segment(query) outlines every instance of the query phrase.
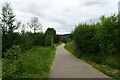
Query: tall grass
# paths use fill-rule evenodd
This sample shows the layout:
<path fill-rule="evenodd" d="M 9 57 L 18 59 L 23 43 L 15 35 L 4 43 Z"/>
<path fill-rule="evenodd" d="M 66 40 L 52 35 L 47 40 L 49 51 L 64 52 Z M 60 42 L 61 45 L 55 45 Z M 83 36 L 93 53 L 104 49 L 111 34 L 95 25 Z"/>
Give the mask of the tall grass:
<path fill-rule="evenodd" d="M 10 61 L 6 59 L 3 60 L 3 71 L 4 69 L 3 74 L 4 72 L 3 77 L 6 78 L 47 78 L 49 77 L 49 73 L 51 66 L 55 53 L 55 48 L 47 47 L 34 47 L 28 51 L 27 52 L 22 54 L 16 61 L 15 59 L 13 63 L 10 63 Z"/>
<path fill-rule="evenodd" d="M 120 70 L 120 66 L 119 68 L 120 64 L 118 64 L 119 60 L 118 61 L 119 57 L 120 56 L 114 55 L 115 56 L 111 55 L 103 55 L 105 56 L 101 55 L 103 56 L 100 55 L 91 53 L 87 54 L 83 54 L 82 52 L 82 54 L 78 51 L 80 50 L 77 50 L 73 42 L 68 42 L 67 44 L 66 42 L 65 49 L 66 49 L 74 55 L 79 58 L 83 60 L 91 65 L 97 69 L 101 71 L 107 75 L 116 79 L 119 79 L 120 77 L 120 75 L 118 71 Z"/>
<path fill-rule="evenodd" d="M 0 60 L 0 80 L 2 77 L 2 60 Z"/>
<path fill-rule="evenodd" d="M 74 47 L 73 45 L 71 46 L 70 43 L 68 44 L 67 48 L 69 51 L 73 50 L 72 53 L 79 58 L 80 58 L 90 63 L 90 64 L 94 63 L 98 65 L 99 66 L 97 66 L 93 64 L 94 66 L 95 67 L 102 71 L 108 75 L 113 77 L 115 78 L 119 78 L 120 76 L 118 72 L 120 69 L 120 63 L 119 59 L 120 53 L 120 30 L 118 18 L 119 16 L 114 14 L 108 17 L 105 16 L 101 16 L 98 22 L 90 24 L 85 23 L 81 23 L 76 26 L 74 30 L 71 34 L 72 37 L 71 38 L 74 42 Z M 105 68 L 103 68 L 104 65 Z M 70 45 L 71 47 L 70 49 Z M 103 66 L 101 66 L 102 64 Z"/>

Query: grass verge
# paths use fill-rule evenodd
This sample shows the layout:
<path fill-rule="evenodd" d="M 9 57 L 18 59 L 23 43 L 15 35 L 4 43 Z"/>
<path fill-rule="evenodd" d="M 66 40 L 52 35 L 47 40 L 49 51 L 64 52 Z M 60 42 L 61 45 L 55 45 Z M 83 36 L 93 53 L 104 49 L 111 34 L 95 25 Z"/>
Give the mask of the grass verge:
<path fill-rule="evenodd" d="M 76 48 L 75 48 L 75 46 L 73 42 L 68 42 L 68 43 L 66 43 L 65 48 L 67 50 L 72 53 L 72 54 L 81 59 L 95 68 L 107 75 L 114 78 L 115 79 L 119 80 L 120 79 L 120 74 L 119 74 L 120 69 L 118 67 L 114 66 L 115 63 L 117 63 L 117 62 L 115 62 L 116 61 L 115 59 L 117 58 L 113 56 L 105 56 L 104 59 L 100 59 L 100 56 L 89 54 L 86 55 L 86 54 L 83 55 L 83 54 L 80 54 L 79 52 L 77 52 Z M 101 62 L 105 62 L 105 63 L 101 63 Z M 94 59 L 93 61 L 92 59 Z M 97 63 L 96 61 L 98 61 Z M 107 61 L 106 63 L 105 61 Z M 108 64 L 110 64 L 109 66 Z M 110 65 L 112 65 L 112 67 Z M 100 61 L 103 60 L 103 61 Z M 118 57 L 117 57 L 118 58 Z M 107 64 L 106 64 L 107 63 Z"/>
<path fill-rule="evenodd" d="M 49 74 L 53 59 L 54 59 L 55 53 L 56 48 L 55 50 L 55 48 L 47 47 L 34 47 L 28 51 L 20 56 L 16 61 L 15 59 L 12 63 L 11 61 L 7 59 L 3 59 L 2 61 L 3 73 L 3 77 L 6 78 L 49 78 Z"/>
<path fill-rule="evenodd" d="M 1 80 L 2 76 L 2 60 L 0 60 L 0 80 Z"/>

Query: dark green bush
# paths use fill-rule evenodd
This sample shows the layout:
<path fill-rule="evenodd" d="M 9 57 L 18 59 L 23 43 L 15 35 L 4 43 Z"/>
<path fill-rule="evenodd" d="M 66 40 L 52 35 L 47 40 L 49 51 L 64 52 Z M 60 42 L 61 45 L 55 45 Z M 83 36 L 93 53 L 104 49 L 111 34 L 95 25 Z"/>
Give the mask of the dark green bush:
<path fill-rule="evenodd" d="M 32 33 L 24 33 L 26 34 L 22 34 L 21 37 L 21 41 L 20 46 L 23 52 L 24 51 L 25 51 L 32 48 L 33 44 L 32 46 Z"/>
<path fill-rule="evenodd" d="M 2 34 L 2 54 L 3 52 L 2 56 L 4 57 L 4 52 L 5 52 L 14 45 L 20 45 L 21 41 L 21 37 L 20 37 L 19 33 L 13 33 L 9 34 Z"/>
<path fill-rule="evenodd" d="M 54 28 L 47 28 L 46 32 L 44 33 L 45 41 L 45 46 L 51 46 L 55 43 L 56 43 L 58 39 L 56 35 L 56 32 Z"/>
<path fill-rule="evenodd" d="M 100 20 L 101 21 L 96 24 L 92 24 L 90 25 L 86 24 L 82 24 L 82 23 L 78 25 L 75 29 L 73 33 L 73 37 L 76 45 L 78 48 L 79 50 L 80 48 L 81 53 L 100 53 L 100 52 L 104 54 L 114 54 L 118 53 L 119 45 L 118 46 L 119 42 L 118 39 L 120 36 L 118 32 L 119 29 L 117 17 L 116 15 L 113 15 L 109 17 L 102 16 L 100 19 Z"/>
<path fill-rule="evenodd" d="M 119 36 L 118 35 L 118 31 L 119 27 L 117 26 L 118 22 L 117 21 L 117 17 L 114 15 L 113 15 L 109 17 L 102 16 L 100 19 L 100 25 L 98 26 L 99 28 L 97 31 L 96 36 L 99 42 L 99 44 L 101 48 L 101 53 L 112 54 L 113 54 L 117 53 L 117 49 L 118 49 L 116 45 L 115 45 L 117 40 Z"/>
<path fill-rule="evenodd" d="M 86 59 L 88 59 L 96 63 L 108 65 L 113 68 L 118 68 L 119 64 L 118 64 L 119 62 L 118 57 L 120 54 L 119 50 L 120 48 L 120 27 L 118 23 L 118 17 L 115 15 L 114 15 L 107 17 L 103 16 L 101 17 L 99 22 L 95 24 L 81 24 L 83 23 L 77 25 L 76 27 L 72 34 L 72 37 L 74 41 L 76 47 L 79 52 L 74 54 L 78 56 L 76 57 L 81 57 L 81 56 L 85 58 Z"/>
<path fill-rule="evenodd" d="M 35 33 L 33 34 L 32 35 L 32 40 L 33 46 L 44 46 L 44 34 L 42 33 Z"/>
<path fill-rule="evenodd" d="M 45 46 L 51 46 L 52 36 L 51 34 L 46 34 L 45 37 Z"/>
<path fill-rule="evenodd" d="M 98 42 L 96 38 L 95 37 L 96 32 L 96 28 L 93 26 L 85 24 L 79 24 L 75 29 L 73 34 L 74 36 L 74 41 L 77 47 L 80 51 L 82 53 L 93 53 L 97 52 L 99 48 L 98 47 Z"/>

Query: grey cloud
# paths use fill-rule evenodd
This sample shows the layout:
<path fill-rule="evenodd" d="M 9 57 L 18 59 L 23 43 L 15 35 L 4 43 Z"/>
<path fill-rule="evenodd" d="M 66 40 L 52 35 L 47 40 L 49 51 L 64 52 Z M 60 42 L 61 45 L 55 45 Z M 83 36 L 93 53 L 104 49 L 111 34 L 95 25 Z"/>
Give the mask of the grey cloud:
<path fill-rule="evenodd" d="M 25 22 L 24 20 L 29 17 L 35 16 L 40 18 L 39 19 L 40 21 L 43 26 L 44 31 L 49 27 L 54 27 L 59 34 L 68 33 L 72 31 L 72 30 L 75 26 L 76 25 L 81 22 L 85 22 L 89 23 L 91 18 L 92 20 L 93 18 L 93 22 L 96 22 L 100 16 L 105 14 L 106 15 L 110 15 L 112 13 L 116 13 L 118 9 L 117 10 L 118 0 L 98 0 L 100 1 L 96 0 L 74 0 L 75 1 L 73 4 L 73 0 L 29 0 L 2 0 L 2 1 L 0 0 L 2 3 L 7 1 L 12 3 L 12 5 L 17 14 L 15 15 L 21 18 L 23 22 Z M 29 16 L 26 16 L 27 15 Z"/>
<path fill-rule="evenodd" d="M 82 5 L 85 6 L 92 6 L 96 5 L 99 6 L 103 6 L 109 3 L 110 2 L 86 2 Z"/>

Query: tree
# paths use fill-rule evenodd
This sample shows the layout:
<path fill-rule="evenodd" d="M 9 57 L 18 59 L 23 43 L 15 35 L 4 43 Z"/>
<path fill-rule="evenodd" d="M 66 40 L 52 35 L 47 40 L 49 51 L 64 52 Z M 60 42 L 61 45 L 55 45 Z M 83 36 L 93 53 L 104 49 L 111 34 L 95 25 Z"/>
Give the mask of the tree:
<path fill-rule="evenodd" d="M 3 52 L 7 50 L 6 49 L 10 48 L 14 43 L 15 42 L 17 42 L 13 40 L 15 40 L 14 33 L 13 34 L 14 30 L 18 29 L 18 27 L 19 27 L 21 23 L 20 22 L 15 20 L 15 16 L 13 12 L 12 7 L 10 4 L 11 3 L 4 3 L 2 6 L 2 14 L 0 18 L 2 31 L 2 50 Z"/>
<path fill-rule="evenodd" d="M 56 33 L 56 32 L 54 28 L 48 28 L 45 33 L 46 34 L 53 34 L 55 37 Z"/>
<path fill-rule="evenodd" d="M 52 38 L 51 34 L 46 34 L 45 37 L 45 46 L 51 46 Z"/>
<path fill-rule="evenodd" d="M 117 40 L 118 36 L 119 38 L 118 33 L 119 27 L 117 25 L 118 21 L 117 20 L 117 16 L 115 15 L 113 15 L 109 17 L 102 16 L 100 19 L 100 23 L 101 21 L 100 27 L 97 33 L 98 39 L 100 43 L 101 49 L 101 53 L 116 53 L 117 50 L 116 49 L 118 43 Z"/>
<path fill-rule="evenodd" d="M 118 26 L 120 26 L 120 11 L 118 14 Z M 119 1 L 119 3 L 120 3 L 120 2 Z"/>
<path fill-rule="evenodd" d="M 39 22 L 39 19 L 36 17 L 32 17 L 30 24 L 29 22 L 28 24 L 31 29 L 32 27 L 35 34 L 36 30 L 41 30 L 42 32 L 42 26 Z"/>
<path fill-rule="evenodd" d="M 16 25 L 14 25 L 14 23 L 16 20 L 15 19 L 15 15 L 14 14 L 11 6 L 10 3 L 4 3 L 2 6 L 2 15 L 1 19 L 2 23 L 2 30 L 3 34 L 7 34 L 9 31 L 9 33 L 13 33 L 13 32 L 16 28 L 17 30 L 19 26 L 17 25 L 21 23 L 19 22 L 18 21 Z"/>
<path fill-rule="evenodd" d="M 60 35 L 56 35 L 54 39 L 54 43 L 59 43 L 61 39 Z"/>
<path fill-rule="evenodd" d="M 73 34 L 75 44 L 79 51 L 80 48 L 80 52 L 85 54 L 86 53 L 96 53 L 98 51 L 97 47 L 98 49 L 97 44 L 97 40 L 95 38 L 96 28 L 94 26 L 90 25 L 89 25 L 85 23 L 86 24 L 78 24 L 78 26 L 76 26 L 76 27 Z"/>
<path fill-rule="evenodd" d="M 115 15 L 112 15 L 108 17 L 103 16 L 101 17 L 98 23 L 94 24 L 89 24 L 91 25 L 84 23 L 86 24 L 80 24 L 77 26 L 76 27 L 74 31 L 72 37 L 73 35 L 74 42 L 76 46 L 78 49 L 79 50 L 80 48 L 80 53 L 96 53 L 106 55 L 108 54 L 113 55 L 119 52 L 118 50 L 120 49 L 120 36 L 119 38 L 120 34 L 119 35 L 120 31 L 120 27 L 118 21 L 119 18 Z"/>
<path fill-rule="evenodd" d="M 0 20 L 0 37 L 2 34 L 2 22 Z"/>
<path fill-rule="evenodd" d="M 56 32 L 54 28 L 48 28 L 45 33 L 45 44 L 46 46 L 50 46 L 50 44 L 52 48 L 53 47 L 54 41 L 55 35 L 56 37 Z M 50 39 L 49 43 L 48 41 L 47 38 L 48 39 Z M 51 37 L 50 38 L 50 36 L 51 36 Z"/>

